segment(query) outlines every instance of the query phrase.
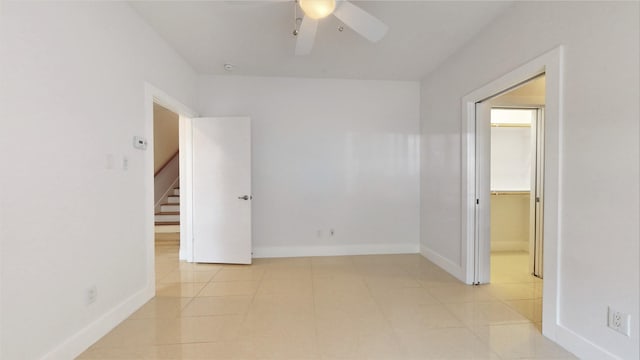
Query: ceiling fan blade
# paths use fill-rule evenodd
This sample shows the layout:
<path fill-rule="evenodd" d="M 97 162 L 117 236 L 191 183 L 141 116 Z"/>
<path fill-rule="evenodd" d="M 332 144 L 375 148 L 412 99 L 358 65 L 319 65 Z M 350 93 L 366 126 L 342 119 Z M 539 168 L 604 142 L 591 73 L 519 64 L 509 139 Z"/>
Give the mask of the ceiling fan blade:
<path fill-rule="evenodd" d="M 376 42 L 382 39 L 388 30 L 388 26 L 378 19 L 362 9 L 347 1 L 340 1 L 340 2 L 333 14 L 346 25 L 348 26 L 365 38 L 372 42 Z"/>
<path fill-rule="evenodd" d="M 314 44 L 318 23 L 318 21 L 307 16 L 305 16 L 302 22 L 297 36 L 295 52 L 296 55 L 306 55 L 310 54 Z"/>

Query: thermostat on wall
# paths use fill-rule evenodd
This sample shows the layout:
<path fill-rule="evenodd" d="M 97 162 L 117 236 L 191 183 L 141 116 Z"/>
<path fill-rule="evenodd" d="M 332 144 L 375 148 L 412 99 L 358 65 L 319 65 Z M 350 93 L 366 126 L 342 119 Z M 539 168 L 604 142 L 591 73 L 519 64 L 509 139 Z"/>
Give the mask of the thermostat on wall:
<path fill-rule="evenodd" d="M 133 141 L 133 147 L 141 150 L 146 150 L 147 146 L 147 141 L 145 138 L 138 136 L 134 136 Z"/>

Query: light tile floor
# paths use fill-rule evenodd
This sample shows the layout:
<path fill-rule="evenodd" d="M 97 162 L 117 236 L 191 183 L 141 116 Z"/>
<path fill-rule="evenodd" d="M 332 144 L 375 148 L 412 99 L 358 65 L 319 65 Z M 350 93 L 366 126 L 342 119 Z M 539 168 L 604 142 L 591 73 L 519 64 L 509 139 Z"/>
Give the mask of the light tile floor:
<path fill-rule="evenodd" d="M 299 258 L 257 259 L 251 266 L 192 264 L 177 261 L 177 246 L 161 245 L 156 252 L 157 296 L 81 355 L 79 359 L 513 359 L 517 358 L 574 359 L 572 355 L 540 335 L 541 281 L 519 270 L 518 254 L 502 254 L 492 259 L 492 285 L 473 286 L 463 284 L 421 256 L 416 254 Z"/>

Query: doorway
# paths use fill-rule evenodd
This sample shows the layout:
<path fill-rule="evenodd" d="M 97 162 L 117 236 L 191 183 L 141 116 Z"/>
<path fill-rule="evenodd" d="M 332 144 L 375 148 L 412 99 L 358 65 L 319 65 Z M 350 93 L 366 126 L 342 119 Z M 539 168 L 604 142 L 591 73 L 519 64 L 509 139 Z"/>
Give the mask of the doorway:
<path fill-rule="evenodd" d="M 543 126 L 544 112 L 542 106 L 534 108 L 514 107 L 491 107 L 490 193 L 490 243 L 492 260 L 491 281 L 504 280 L 510 276 L 505 271 L 499 272 L 494 267 L 494 257 L 508 253 L 525 255 L 519 268 L 526 269 L 526 273 L 543 279 L 543 250 L 544 243 L 543 232 L 544 172 Z"/>
<path fill-rule="evenodd" d="M 155 218 L 156 202 L 154 174 L 155 174 L 154 153 L 153 149 L 154 143 L 154 106 L 160 106 L 178 115 L 179 148 L 183 148 L 186 124 L 190 118 L 194 117 L 198 114 L 165 92 L 151 85 L 146 82 L 144 99 L 145 117 L 145 130 L 143 138 L 148 140 L 148 148 L 145 152 L 145 178 L 144 182 L 146 194 L 145 213 L 147 217 L 145 223 L 145 243 L 147 255 L 147 293 L 150 299 L 156 292 L 156 268 L 160 263 L 161 259 L 156 259 L 155 234 Z M 179 227 L 180 239 L 183 240 L 190 235 L 190 227 L 185 218 L 189 205 L 184 199 L 180 204 L 180 223 Z M 179 152 L 179 173 L 184 173 L 184 168 L 188 162 L 184 157 L 184 152 Z M 184 188 L 183 183 L 185 179 L 181 178 L 179 188 Z"/>
<path fill-rule="evenodd" d="M 180 238 L 180 190 L 179 183 L 180 173 L 179 150 L 179 115 L 163 106 L 153 103 L 153 147 L 154 169 L 154 225 L 156 245 L 178 246 Z"/>
<path fill-rule="evenodd" d="M 474 190 L 476 206 L 474 212 L 474 253 L 475 263 L 473 283 L 479 284 L 518 278 L 523 279 L 532 275 L 543 278 L 544 220 L 544 131 L 545 77 L 543 73 L 474 104 L 475 106 L 475 169 Z M 519 253 L 523 259 L 519 265 L 519 276 L 515 274 L 508 275 L 503 272 L 513 273 L 513 269 L 498 273 L 498 269 L 492 269 L 492 260 L 498 254 Z"/>
<path fill-rule="evenodd" d="M 172 268 L 171 266 L 177 260 L 180 241 L 180 189 L 179 182 L 180 178 L 179 133 L 179 114 L 155 102 L 153 102 L 153 137 L 151 142 L 153 145 L 149 150 L 153 151 L 154 173 L 154 230 L 155 264 L 156 274 L 159 286 L 156 290 L 156 295 L 167 290 L 162 282 Z"/>
<path fill-rule="evenodd" d="M 475 140 L 483 138 L 477 134 L 490 131 L 489 120 L 491 108 L 485 109 L 482 105 L 483 101 L 496 97 L 542 74 L 545 74 L 544 139 L 545 160 L 544 165 L 544 246 L 541 250 L 544 254 L 544 281 L 542 285 L 542 333 L 556 342 L 563 327 L 559 324 L 558 301 L 561 283 L 559 282 L 561 267 L 558 255 L 561 239 L 560 227 L 558 221 L 560 206 L 561 131 L 563 122 L 562 110 L 563 100 L 562 93 L 563 75 L 562 67 L 564 48 L 559 46 L 535 58 L 512 70 L 506 72 L 492 81 L 474 90 L 462 98 L 461 149 L 462 160 L 461 207 L 463 209 L 461 218 L 462 242 L 461 261 L 462 259 L 461 277 L 468 284 L 490 283 L 490 242 L 477 241 L 480 233 L 489 231 L 489 209 L 490 192 L 488 186 L 486 193 L 477 193 L 478 177 L 478 163 L 484 159 L 476 156 L 477 149 L 486 143 L 477 144 Z M 476 128 L 476 120 L 480 117 L 487 119 L 487 126 Z M 486 171 L 487 176 L 486 183 L 490 180 Z"/>
<path fill-rule="evenodd" d="M 198 132 L 198 127 L 193 128 L 194 124 L 208 119 L 199 117 L 196 113 L 163 91 L 147 83 L 145 87 L 145 130 L 143 140 L 149 139 L 149 149 L 145 149 L 145 176 L 146 202 L 145 213 L 147 214 L 145 240 L 147 252 L 147 294 L 151 299 L 156 293 L 156 276 L 163 271 L 155 271 L 163 267 L 163 260 L 174 261 L 176 256 L 172 250 L 170 254 L 171 259 L 157 258 L 156 254 L 154 206 L 155 202 L 154 165 L 154 151 L 151 150 L 154 144 L 154 107 L 161 107 L 173 113 L 178 115 L 178 148 L 179 152 L 177 158 L 179 179 L 178 183 L 180 200 L 179 205 L 179 245 L 177 260 L 185 260 L 189 262 L 194 262 L 193 240 L 193 198 L 194 150 L 193 137 L 194 131 Z M 250 218 L 251 210 L 250 201 L 251 197 L 250 185 L 234 196 L 236 202 L 245 202 L 244 212 L 249 215 L 244 217 L 247 225 L 243 227 L 248 234 L 247 251 L 244 252 L 251 262 L 251 236 Z M 243 149 L 246 154 L 250 154 L 250 131 L 244 131 L 242 141 L 236 141 L 244 145 Z M 230 123 L 238 124 L 242 122 L 240 118 L 224 118 L 225 123 Z M 246 182 L 237 181 L 232 184 L 250 183 L 250 172 L 242 177 Z M 231 139 L 229 131 L 218 133 L 219 137 Z M 219 159 L 225 155 L 224 151 L 218 151 L 212 159 Z M 250 169 L 250 163 L 242 169 Z M 226 222 L 232 225 L 238 223 Z M 248 123 L 250 119 L 243 119 Z M 236 194 L 235 191 L 228 194 Z M 233 263 L 236 261 L 225 261 Z"/>
<path fill-rule="evenodd" d="M 515 281 L 529 281 L 531 276 L 543 279 L 544 215 L 544 132 L 545 76 L 543 74 L 484 102 L 491 106 L 489 121 L 491 129 L 487 134 L 490 140 L 489 186 L 490 190 L 489 233 L 491 260 L 491 282 Z"/>
<path fill-rule="evenodd" d="M 478 199 L 484 206 L 478 206 L 476 248 L 489 248 L 485 269 L 477 268 L 476 283 L 492 283 L 491 288 L 501 300 L 542 329 L 542 294 L 544 231 L 543 217 L 544 191 L 544 130 L 545 76 L 543 74 L 475 104 L 476 106 L 476 192 Z M 481 271 L 487 271 L 488 278 L 481 278 Z M 478 258 L 478 267 L 483 262 Z"/>

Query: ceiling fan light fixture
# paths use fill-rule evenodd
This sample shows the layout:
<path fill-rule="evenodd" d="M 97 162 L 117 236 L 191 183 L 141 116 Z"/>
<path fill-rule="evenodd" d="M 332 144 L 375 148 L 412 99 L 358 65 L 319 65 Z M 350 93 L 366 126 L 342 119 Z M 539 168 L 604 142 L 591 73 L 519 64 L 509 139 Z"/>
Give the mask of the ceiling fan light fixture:
<path fill-rule="evenodd" d="M 299 0 L 300 7 L 306 15 L 313 19 L 320 19 L 328 16 L 333 13 L 336 7 L 336 0 Z"/>

